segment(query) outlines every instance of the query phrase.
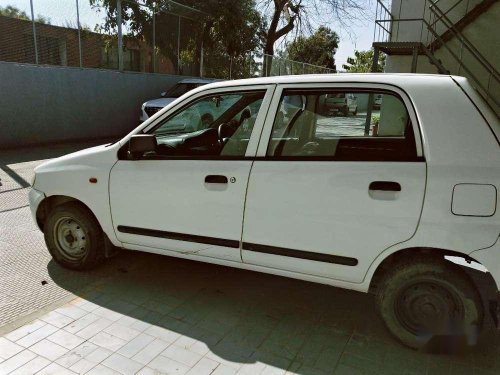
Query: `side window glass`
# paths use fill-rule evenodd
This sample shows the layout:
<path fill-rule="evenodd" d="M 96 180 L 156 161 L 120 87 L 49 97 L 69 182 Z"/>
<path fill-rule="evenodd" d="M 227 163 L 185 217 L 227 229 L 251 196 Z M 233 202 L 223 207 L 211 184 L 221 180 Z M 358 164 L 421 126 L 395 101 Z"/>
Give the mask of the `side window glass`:
<path fill-rule="evenodd" d="M 402 99 L 395 94 L 387 92 L 326 90 L 316 91 L 284 91 L 275 119 L 272 133 L 268 148 L 267 155 L 271 157 L 288 157 L 307 158 L 322 157 L 341 160 L 406 160 L 416 157 L 416 150 L 409 115 Z"/>
<path fill-rule="evenodd" d="M 261 106 L 266 91 L 228 93 L 206 96 L 192 103 L 164 121 L 151 132 L 156 136 L 158 147 L 157 153 L 151 157 L 165 157 L 174 156 L 178 157 L 207 156 L 244 156 L 256 118 Z"/>

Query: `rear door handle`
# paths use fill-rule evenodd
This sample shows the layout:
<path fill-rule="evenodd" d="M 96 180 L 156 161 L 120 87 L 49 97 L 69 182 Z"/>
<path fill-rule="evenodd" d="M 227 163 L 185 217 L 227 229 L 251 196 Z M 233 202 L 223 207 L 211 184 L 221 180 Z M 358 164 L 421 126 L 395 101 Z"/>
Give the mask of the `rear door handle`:
<path fill-rule="evenodd" d="M 207 175 L 205 178 L 205 183 L 210 184 L 226 184 L 228 183 L 228 179 L 226 176 L 220 175 Z"/>
<path fill-rule="evenodd" d="M 393 191 L 397 192 L 401 191 L 401 186 L 399 183 L 390 181 L 375 181 L 370 183 L 369 188 L 370 191 Z"/>

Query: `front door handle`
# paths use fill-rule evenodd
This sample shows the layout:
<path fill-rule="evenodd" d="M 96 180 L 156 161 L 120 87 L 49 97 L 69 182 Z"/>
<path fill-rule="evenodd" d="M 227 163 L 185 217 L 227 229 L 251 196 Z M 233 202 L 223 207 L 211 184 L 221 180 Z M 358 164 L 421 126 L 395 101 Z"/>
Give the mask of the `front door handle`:
<path fill-rule="evenodd" d="M 228 179 L 226 176 L 220 175 L 207 175 L 205 178 L 205 183 L 210 184 L 226 184 L 228 183 Z"/>
<path fill-rule="evenodd" d="M 397 192 L 401 191 L 401 186 L 399 183 L 390 181 L 375 181 L 370 183 L 369 188 L 370 191 L 392 191 Z"/>

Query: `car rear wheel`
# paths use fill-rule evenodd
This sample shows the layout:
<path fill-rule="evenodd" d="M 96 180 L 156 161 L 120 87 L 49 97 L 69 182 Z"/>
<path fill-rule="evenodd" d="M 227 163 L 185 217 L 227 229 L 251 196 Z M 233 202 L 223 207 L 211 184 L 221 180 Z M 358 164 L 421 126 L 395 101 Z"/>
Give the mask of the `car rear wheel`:
<path fill-rule="evenodd" d="M 476 344 L 483 321 L 484 312 L 481 300 L 475 287 L 461 270 L 440 260 L 433 261 L 427 260 L 422 260 L 398 265 L 382 279 L 376 297 L 377 310 L 391 333 L 404 344 L 414 349 L 427 348 L 431 350 L 443 340 L 452 345 L 463 344 L 470 346 Z"/>
<path fill-rule="evenodd" d="M 44 236 L 49 251 L 55 261 L 64 267 L 77 270 L 89 269 L 95 266 L 102 258 L 104 250 L 104 237 L 99 224 L 91 212 L 86 208 L 78 203 L 70 202 L 55 207 L 50 213 L 44 225 Z"/>

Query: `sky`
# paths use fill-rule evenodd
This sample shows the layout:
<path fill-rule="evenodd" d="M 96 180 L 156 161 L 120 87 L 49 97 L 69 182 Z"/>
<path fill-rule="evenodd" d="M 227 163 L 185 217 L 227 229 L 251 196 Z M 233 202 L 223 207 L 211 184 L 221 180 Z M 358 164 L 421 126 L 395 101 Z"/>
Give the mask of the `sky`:
<path fill-rule="evenodd" d="M 104 17 L 104 11 L 98 12 L 90 7 L 89 0 L 33 0 L 33 4 L 35 16 L 41 15 L 50 19 L 51 24 L 55 25 L 64 26 L 69 22 L 74 25 L 76 22 L 76 1 L 79 1 L 80 17 L 80 24 L 89 26 L 92 30 L 96 24 L 101 24 Z M 324 24 L 340 34 L 340 43 L 335 57 L 338 70 L 345 63 L 348 57 L 354 55 L 354 50 L 365 50 L 370 48 L 373 40 L 373 35 L 375 14 L 376 0 L 366 0 L 368 5 L 367 14 L 367 20 L 350 26 L 350 30 L 341 30 L 339 23 L 334 21 L 330 24 Z M 30 7 L 30 0 L 0 0 L 0 6 L 4 7 L 8 5 L 12 5 L 24 11 L 29 15 L 31 14 Z"/>

